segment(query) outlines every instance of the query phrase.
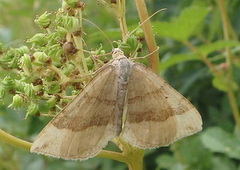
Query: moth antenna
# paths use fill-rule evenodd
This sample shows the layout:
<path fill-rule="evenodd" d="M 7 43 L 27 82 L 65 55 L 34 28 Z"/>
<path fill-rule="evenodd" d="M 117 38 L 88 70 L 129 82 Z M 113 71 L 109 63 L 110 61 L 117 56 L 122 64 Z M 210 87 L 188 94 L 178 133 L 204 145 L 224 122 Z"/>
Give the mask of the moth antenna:
<path fill-rule="evenodd" d="M 126 34 L 128 35 L 125 36 L 129 37 L 131 35 L 140 27 L 147 21 L 151 18 L 158 13 L 167 9 L 168 8 L 162 8 L 164 9 L 160 9 L 155 12 L 145 20 L 141 23 L 133 30 Z M 145 58 L 150 55 L 156 52 L 159 48 L 158 48 L 146 56 L 142 57 L 139 58 L 144 58 Z M 138 49 L 136 48 L 134 52 L 131 54 L 135 54 L 132 56 L 136 56 L 134 55 L 136 54 Z M 119 47 L 123 44 L 125 43 L 123 41 L 118 44 Z M 134 58 L 135 58 L 135 57 L 131 57 Z M 140 57 L 137 57 L 138 58 Z"/>
<path fill-rule="evenodd" d="M 104 36 L 108 41 L 112 48 L 114 48 L 111 41 L 103 30 L 99 28 L 96 24 L 88 20 L 83 18 L 84 21 L 88 22 L 96 27 Z"/>
<path fill-rule="evenodd" d="M 142 59 L 143 59 L 153 54 L 160 49 L 159 48 L 158 46 L 157 49 L 156 49 L 150 53 L 142 57 L 131 58 L 131 60 Z"/>
<path fill-rule="evenodd" d="M 159 10 L 155 12 L 145 20 L 140 24 L 133 30 L 128 34 L 128 36 L 132 34 L 141 26 L 147 21 L 151 18 L 158 13 L 167 9 L 168 8 L 162 8 L 164 9 L 159 9 Z"/>
<path fill-rule="evenodd" d="M 109 53 L 95 55 L 94 56 L 98 58 L 99 57 L 108 55 L 112 55 L 112 52 L 107 52 Z M 90 51 L 84 50 L 82 51 L 91 55 L 93 55 Z"/>

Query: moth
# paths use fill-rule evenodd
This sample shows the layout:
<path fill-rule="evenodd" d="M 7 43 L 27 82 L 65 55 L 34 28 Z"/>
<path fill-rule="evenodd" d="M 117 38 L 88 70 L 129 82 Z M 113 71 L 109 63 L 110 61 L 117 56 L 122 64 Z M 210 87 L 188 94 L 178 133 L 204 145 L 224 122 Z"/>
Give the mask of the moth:
<path fill-rule="evenodd" d="M 145 149 L 167 146 L 177 140 L 195 133 L 202 129 L 202 120 L 200 114 L 192 104 L 150 69 L 139 63 L 134 63 L 126 57 L 120 49 L 117 48 L 113 50 L 113 60 L 102 68 L 87 85 L 80 94 L 79 94 L 59 113 L 55 116 L 39 134 L 36 138 L 31 148 L 31 152 L 42 154 L 65 159 L 76 159 L 83 160 L 97 155 L 113 138 L 120 137 L 126 142 L 136 147 Z"/>

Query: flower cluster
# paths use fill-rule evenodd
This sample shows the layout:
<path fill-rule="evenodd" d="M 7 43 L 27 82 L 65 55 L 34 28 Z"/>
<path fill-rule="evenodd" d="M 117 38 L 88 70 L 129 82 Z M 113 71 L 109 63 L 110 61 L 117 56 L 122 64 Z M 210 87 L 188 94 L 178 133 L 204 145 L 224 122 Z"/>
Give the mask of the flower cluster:
<path fill-rule="evenodd" d="M 93 66 L 93 62 L 90 56 L 85 58 L 82 45 L 83 41 L 80 32 L 82 28 L 82 21 L 81 14 L 85 6 L 84 2 L 75 1 L 64 1 L 63 7 L 55 14 L 46 12 L 35 19 L 35 23 L 41 28 L 43 29 L 43 33 L 36 33 L 33 37 L 28 39 L 27 42 L 30 47 L 24 46 L 17 48 L 11 48 L 4 51 L 1 45 L 0 62 L 1 68 L 7 71 L 5 77 L 2 78 L 0 85 L 0 98 L 3 99 L 6 94 L 12 94 L 12 103 L 8 106 L 16 109 L 27 105 L 27 111 L 26 116 L 31 115 L 37 115 L 40 113 L 45 113 L 47 114 L 56 111 L 57 107 L 62 108 L 84 85 L 89 78 L 81 75 L 89 75 Z"/>
<path fill-rule="evenodd" d="M 5 75 L 1 80 L 0 85 L 0 99 L 3 99 L 11 93 L 12 99 L 12 103 L 8 106 L 11 108 L 27 107 L 26 117 L 30 115 L 38 115 L 42 114 L 51 116 L 62 108 L 83 88 L 90 79 L 94 71 L 100 67 L 105 63 L 105 57 L 93 57 L 99 55 L 104 55 L 105 53 L 102 46 L 95 51 L 85 53 L 84 47 L 82 18 L 85 5 L 86 4 L 78 0 L 64 0 L 61 8 L 55 13 L 50 13 L 46 12 L 36 18 L 34 21 L 43 31 L 35 35 L 27 40 L 26 45 L 18 48 L 3 49 L 1 44 L 0 47 L 0 68 L 7 71 Z M 124 43 L 120 42 L 115 43 L 128 55 L 135 53 L 142 46 L 136 35 L 138 34 L 142 34 L 142 31 L 137 30 L 135 34 L 128 37 Z"/>

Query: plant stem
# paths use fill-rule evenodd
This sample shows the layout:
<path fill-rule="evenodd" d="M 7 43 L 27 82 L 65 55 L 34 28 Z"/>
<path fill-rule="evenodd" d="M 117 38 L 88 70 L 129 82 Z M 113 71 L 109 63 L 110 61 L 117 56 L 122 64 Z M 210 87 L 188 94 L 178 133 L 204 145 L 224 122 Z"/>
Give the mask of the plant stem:
<path fill-rule="evenodd" d="M 139 17 L 141 22 L 145 22 L 144 23 L 142 26 L 144 32 L 144 36 L 146 41 L 149 53 L 151 53 L 152 52 L 158 48 L 155 40 L 154 35 L 150 21 L 146 21 L 149 17 L 147 10 L 147 8 L 144 0 L 135 0 L 135 2 L 137 9 Z M 159 58 L 158 53 L 157 51 L 150 55 L 150 66 L 157 74 L 159 71 Z"/>
<path fill-rule="evenodd" d="M 29 151 L 31 146 L 31 143 L 18 138 L 11 135 L 0 129 L 0 140 L 1 140 L 7 143 L 20 148 L 24 149 Z"/>
<path fill-rule="evenodd" d="M 86 60 L 84 56 L 83 49 L 83 44 L 82 35 L 80 34 L 81 35 L 76 35 L 72 34 L 71 37 L 73 37 L 73 42 L 74 40 L 75 45 L 78 50 L 76 54 L 76 56 L 77 57 L 73 58 L 73 62 L 77 65 L 75 65 L 78 69 L 81 75 L 82 74 L 88 74 L 89 72 L 87 65 Z M 81 32 L 83 28 L 82 23 L 83 16 L 82 18 L 83 12 L 83 8 L 80 8 L 78 11 L 78 13 L 79 25 L 78 25 L 81 30 L 80 32 Z"/>
<path fill-rule="evenodd" d="M 71 79 L 69 78 L 62 73 L 56 66 L 52 65 L 48 66 L 47 67 L 47 68 L 60 76 L 61 80 L 61 81 L 63 84 L 69 81 Z"/>
<path fill-rule="evenodd" d="M 125 163 L 129 162 L 128 161 L 127 158 L 122 155 L 122 153 L 109 151 L 105 150 L 101 151 L 97 156 L 98 157 L 110 159 Z"/>
<path fill-rule="evenodd" d="M 1 140 L 7 143 L 22 149 L 29 151 L 31 147 L 32 143 L 29 142 L 18 138 L 7 133 L 1 129 L 0 130 L 0 140 Z M 123 156 L 122 153 L 114 152 L 103 150 L 96 156 L 99 157 L 106 158 L 115 160 L 126 163 L 129 161 L 128 158 Z"/>
<path fill-rule="evenodd" d="M 143 162 L 144 150 L 142 149 L 137 148 L 133 148 L 132 153 L 133 154 L 128 155 L 128 159 L 129 161 L 128 166 L 129 170 L 142 170 L 143 168 Z"/>
<path fill-rule="evenodd" d="M 187 41 L 184 42 L 184 43 L 187 47 L 198 55 L 201 59 L 210 69 L 214 74 L 215 75 L 220 75 L 220 73 L 210 61 L 203 55 L 199 52 L 197 48 L 195 48 L 192 44 Z"/>
<path fill-rule="evenodd" d="M 122 139 L 120 136 L 114 143 L 116 143 L 122 151 L 122 153 L 121 153 L 126 160 L 124 163 L 126 163 L 128 166 L 129 170 L 142 170 L 143 168 L 143 162 L 144 150 L 139 148 L 137 148 L 129 144 L 123 140 Z"/>
<path fill-rule="evenodd" d="M 120 27 L 122 31 L 122 35 L 123 41 L 125 41 L 128 30 L 127 27 L 125 13 L 125 0 L 119 0 L 120 6 L 119 5 L 120 10 L 119 8 L 119 13 L 117 14 L 120 14 L 118 18 L 119 19 Z"/>
<path fill-rule="evenodd" d="M 122 39 L 123 43 L 126 39 L 127 31 L 128 31 L 127 28 L 125 14 L 125 0 L 117 0 L 117 4 L 116 2 L 117 5 L 114 5 L 114 8 L 117 19 L 120 26 L 120 28 L 122 35 Z"/>
<path fill-rule="evenodd" d="M 237 129 L 238 127 L 238 132 L 240 132 L 240 122 L 239 109 L 233 89 L 232 84 L 233 80 L 232 67 L 232 58 L 229 47 L 228 47 L 225 49 L 226 53 L 226 61 L 228 68 L 226 76 L 227 76 L 227 94 L 229 99 L 230 105 L 232 109 L 233 115 L 236 123 Z M 225 6 L 226 6 L 222 0 L 216 0 L 221 16 L 223 29 L 224 39 L 226 40 L 230 40 L 230 30 L 231 26 L 229 21 Z"/>
<path fill-rule="evenodd" d="M 239 111 L 237 102 L 233 91 L 231 87 L 230 86 L 232 85 L 228 85 L 227 92 L 228 97 L 229 99 L 230 105 L 232 109 L 233 114 L 235 122 L 236 122 L 236 125 L 238 129 L 238 132 L 240 132 L 240 122 Z"/>

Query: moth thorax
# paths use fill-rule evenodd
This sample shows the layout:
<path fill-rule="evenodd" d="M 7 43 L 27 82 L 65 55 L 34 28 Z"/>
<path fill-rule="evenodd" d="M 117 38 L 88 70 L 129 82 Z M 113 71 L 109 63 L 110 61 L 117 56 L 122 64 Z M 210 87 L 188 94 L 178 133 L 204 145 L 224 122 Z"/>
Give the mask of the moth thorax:
<path fill-rule="evenodd" d="M 112 58 L 114 59 L 119 57 L 120 56 L 124 56 L 124 54 L 122 50 L 118 48 L 114 48 L 112 51 Z"/>

